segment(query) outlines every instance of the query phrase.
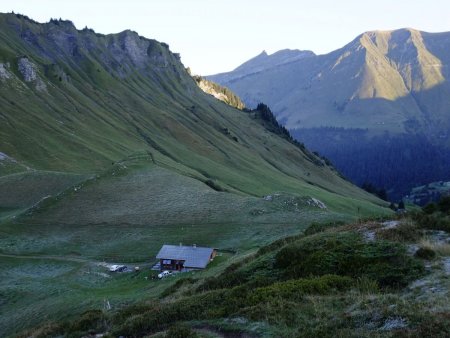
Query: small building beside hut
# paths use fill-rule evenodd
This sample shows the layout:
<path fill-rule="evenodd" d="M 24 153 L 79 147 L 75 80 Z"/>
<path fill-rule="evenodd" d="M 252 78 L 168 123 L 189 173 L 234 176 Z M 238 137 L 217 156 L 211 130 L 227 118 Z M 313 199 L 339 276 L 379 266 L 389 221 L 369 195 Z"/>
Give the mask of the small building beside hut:
<path fill-rule="evenodd" d="M 217 252 L 214 248 L 198 247 L 194 244 L 193 246 L 171 245 L 163 245 L 156 257 L 160 263 L 160 271 L 168 270 L 171 271 L 194 270 L 206 268 L 209 262 L 213 260 Z"/>

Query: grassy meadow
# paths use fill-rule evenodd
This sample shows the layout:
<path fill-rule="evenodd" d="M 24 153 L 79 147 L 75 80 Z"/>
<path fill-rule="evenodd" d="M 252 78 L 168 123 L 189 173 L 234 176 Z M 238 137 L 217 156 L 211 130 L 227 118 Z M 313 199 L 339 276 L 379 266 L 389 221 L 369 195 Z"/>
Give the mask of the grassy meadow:
<path fill-rule="evenodd" d="M 102 173 L 91 175 L 68 174 L 34 171 L 0 177 L 1 191 L 9 193 L 1 198 L 8 211 L 3 211 L 0 227 L 0 264 L 3 278 L 0 287 L 1 335 L 11 335 L 44 322 L 69 319 L 89 309 L 103 309 L 105 300 L 109 301 L 113 311 L 142 300 L 157 299 L 167 286 L 165 282 L 150 279 L 154 274 L 150 268 L 160 247 L 163 243 L 209 246 L 230 252 L 219 258 L 213 267 L 194 275 L 202 278 L 224 269 L 226 262 L 236 260 L 279 238 L 300 232 L 313 222 L 342 221 L 356 219 L 357 213 L 347 210 L 338 197 L 333 198 L 324 193 L 327 209 L 309 205 L 310 197 L 289 192 L 273 192 L 270 200 L 246 194 L 216 191 L 200 179 L 181 174 L 166 165 L 156 165 L 146 158 L 134 157 L 116 164 Z M 142 266 L 141 273 L 110 274 L 101 262 L 127 264 L 131 267 Z M 356 201 L 354 208 L 360 207 L 361 217 L 379 214 L 381 209 Z M 313 187 L 308 189 L 312 196 L 317 196 Z"/>

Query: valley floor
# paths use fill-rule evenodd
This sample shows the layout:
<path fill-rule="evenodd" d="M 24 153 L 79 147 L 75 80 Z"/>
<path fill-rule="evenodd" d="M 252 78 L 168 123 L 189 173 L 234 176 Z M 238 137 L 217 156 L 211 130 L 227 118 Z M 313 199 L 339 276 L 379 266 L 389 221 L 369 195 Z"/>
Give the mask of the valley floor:
<path fill-rule="evenodd" d="M 10 271 L 10 279 L 1 285 L 4 292 L 6 283 L 16 290 L 27 283 L 27 288 L 31 294 L 39 292 L 39 283 L 31 283 L 35 288 L 29 289 L 30 281 L 45 280 L 45 293 L 64 295 L 61 302 L 47 301 L 45 307 L 82 312 L 86 309 L 92 308 L 77 319 L 48 317 L 48 324 L 22 335 L 38 337 L 59 335 L 82 336 L 88 332 L 104 334 L 108 336 L 189 337 L 447 337 L 450 333 L 450 232 L 432 229 L 415 219 L 405 218 L 391 221 L 369 221 L 346 224 L 340 223 L 314 223 L 301 234 L 283 238 L 261 248 L 219 255 L 206 271 L 179 274 L 162 280 L 152 279 L 152 272 L 146 270 L 138 273 L 118 274 L 106 273 L 93 263 L 53 260 L 32 261 L 28 258 L 2 258 L 2 271 Z M 27 316 L 42 310 L 34 299 L 27 308 Z M 21 311 L 1 324 L 22 319 L 24 315 Z M 9 306 L 19 301 L 21 308 L 25 305 L 23 301 L 9 299 Z"/>
<path fill-rule="evenodd" d="M 203 279 L 221 274 L 227 266 L 255 252 L 261 247 L 281 238 L 300 233 L 313 222 L 334 222 L 351 221 L 358 217 L 389 214 L 389 210 L 368 200 L 344 196 L 298 181 L 294 192 L 273 191 L 263 197 L 235 191 L 220 191 L 218 184 L 207 181 L 199 175 L 178 164 L 158 158 L 158 166 L 145 154 L 114 163 L 107 171 L 95 174 L 80 174 L 33 170 L 7 175 L 0 177 L 0 315 L 0 336 L 15 336 L 27 329 L 47 323 L 67 323 L 87 311 L 98 310 L 109 315 L 143 301 L 158 301 L 169 285 L 188 278 Z M 154 279 L 155 272 L 150 269 L 162 244 L 180 244 L 216 247 L 224 253 L 206 271 L 187 274 L 162 282 Z M 142 268 L 137 272 L 123 273 L 109 273 L 107 265 L 116 263 Z M 202 322 L 203 331 L 216 326 Z"/>

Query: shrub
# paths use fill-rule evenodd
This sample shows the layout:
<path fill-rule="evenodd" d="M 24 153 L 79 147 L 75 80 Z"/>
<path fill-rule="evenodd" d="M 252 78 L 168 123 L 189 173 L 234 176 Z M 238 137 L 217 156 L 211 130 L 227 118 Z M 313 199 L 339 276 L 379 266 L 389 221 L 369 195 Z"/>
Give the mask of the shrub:
<path fill-rule="evenodd" d="M 265 246 L 260 248 L 257 252 L 256 257 L 258 257 L 267 253 L 270 252 L 274 251 L 288 244 L 296 241 L 299 239 L 304 237 L 304 234 L 298 234 L 300 235 L 296 235 L 282 238 L 275 241 Z"/>
<path fill-rule="evenodd" d="M 367 294 L 371 294 L 376 293 L 379 291 L 379 287 L 378 282 L 369 278 L 365 277 L 361 277 L 357 279 L 356 284 L 356 288 L 362 293 Z"/>
<path fill-rule="evenodd" d="M 217 310 L 216 315 L 222 315 L 224 311 L 220 311 L 220 306 L 228 297 L 228 292 L 219 290 L 217 291 L 212 291 L 189 297 L 183 298 L 182 300 L 171 303 L 157 303 L 151 309 L 124 319 L 116 329 L 112 331 L 112 336 L 142 336 L 160 331 L 168 328 L 169 325 L 173 323 L 174 319 L 181 321 L 186 321 L 194 319 L 200 320 L 211 317 L 207 310 L 214 308 Z"/>
<path fill-rule="evenodd" d="M 401 222 L 398 226 L 391 228 L 382 230 L 377 233 L 378 238 L 388 240 L 402 242 L 415 242 L 421 238 L 421 232 L 417 225 L 413 222 Z"/>
<path fill-rule="evenodd" d="M 174 293 L 178 290 L 183 286 L 189 284 L 194 284 L 197 280 L 191 277 L 187 277 L 189 278 L 183 278 L 178 280 L 173 284 L 167 288 L 162 292 L 161 297 L 166 297 Z"/>
<path fill-rule="evenodd" d="M 450 256 L 450 245 L 449 243 L 437 242 L 431 241 L 427 239 L 423 239 L 420 243 L 421 248 L 426 249 L 433 251 L 436 255 L 445 256 Z"/>
<path fill-rule="evenodd" d="M 150 304 L 146 304 L 140 303 L 142 304 L 136 304 L 128 306 L 121 310 L 114 316 L 112 321 L 115 322 L 122 322 L 131 317 L 151 310 L 154 307 L 158 305 L 155 303 Z"/>
<path fill-rule="evenodd" d="M 441 212 L 446 214 L 450 214 L 450 196 L 444 196 L 446 197 L 442 197 L 438 203 L 438 207 Z"/>
<path fill-rule="evenodd" d="M 434 251 L 430 248 L 424 247 L 422 247 L 418 249 L 415 254 L 416 257 L 428 260 L 433 259 L 436 255 L 435 251 Z"/>
<path fill-rule="evenodd" d="M 53 323 L 47 323 L 43 325 L 38 328 L 30 330 L 28 330 L 16 336 L 19 338 L 26 338 L 30 337 L 37 338 L 44 338 L 49 337 L 60 336 L 64 333 L 64 328 L 61 324 L 51 322 Z"/>
<path fill-rule="evenodd" d="M 426 214 L 432 214 L 437 211 L 438 211 L 438 207 L 436 203 L 430 203 L 428 204 L 422 208 L 423 212 Z"/>
<path fill-rule="evenodd" d="M 323 232 L 329 228 L 340 226 L 344 225 L 345 223 L 341 221 L 337 221 L 335 222 L 321 223 L 313 222 L 309 227 L 305 229 L 304 234 L 308 236 L 311 235 L 321 232 Z"/>
<path fill-rule="evenodd" d="M 334 275 L 324 275 L 324 276 L 306 279 L 291 280 L 282 282 L 275 283 L 269 286 L 258 288 L 250 293 L 249 298 L 250 304 L 254 304 L 276 298 L 282 298 L 294 301 L 297 301 L 302 299 L 305 294 L 327 294 L 337 290 L 338 291 L 347 290 L 354 284 L 352 278 Z"/>
<path fill-rule="evenodd" d="M 190 327 L 185 324 L 181 324 L 179 323 L 175 325 L 170 327 L 166 334 L 166 337 L 175 338 L 194 338 L 199 336 L 190 328 Z"/>
<path fill-rule="evenodd" d="M 420 213 L 413 216 L 415 220 L 421 228 L 433 230 L 440 230 L 448 232 L 450 232 L 450 219 L 441 214 L 437 213 L 431 214 L 431 215 L 423 213 Z"/>
<path fill-rule="evenodd" d="M 253 306 L 243 307 L 238 311 L 237 316 L 243 316 L 253 321 L 263 321 L 267 322 L 271 324 L 278 324 L 283 323 L 288 326 L 296 326 L 298 319 L 298 303 L 288 301 L 279 299 L 273 299 L 270 301 L 259 303 Z"/>
<path fill-rule="evenodd" d="M 235 271 L 223 274 L 217 277 L 212 277 L 206 278 L 204 282 L 198 287 L 196 291 L 199 292 L 219 289 L 228 288 L 242 284 L 246 282 L 247 278 L 246 274 L 241 271 Z"/>
<path fill-rule="evenodd" d="M 272 271 L 273 263 L 273 258 L 269 256 L 260 256 L 256 255 L 252 255 L 240 261 L 229 266 L 224 272 L 217 276 L 208 278 L 197 288 L 197 292 L 220 289 L 229 288 L 242 285 L 249 282 L 254 283 L 263 283 L 267 284 L 267 279 L 272 281 L 278 277 L 278 275 Z"/>
<path fill-rule="evenodd" d="M 397 333 L 394 337 L 405 338 L 425 337 L 442 338 L 446 338 L 450 336 L 450 312 L 438 313 L 431 313 L 427 312 L 422 314 L 420 321 L 412 327 L 401 331 Z"/>
<path fill-rule="evenodd" d="M 348 276 L 355 278 L 366 277 L 378 282 L 381 287 L 394 286 L 403 286 L 423 272 L 423 266 L 416 260 L 407 256 L 404 247 L 398 243 L 384 241 L 364 242 L 359 234 L 353 233 L 336 233 L 332 234 L 322 233 L 301 240 L 285 247 L 276 256 L 276 266 L 284 271 L 286 276 L 296 278 L 306 277 L 311 275 L 318 276 L 329 274 L 334 274 Z"/>
<path fill-rule="evenodd" d="M 106 317 L 104 313 L 100 310 L 91 310 L 83 313 L 78 320 L 72 322 L 66 329 L 66 333 L 71 333 L 75 336 L 80 333 L 91 332 L 99 332 L 103 331 L 106 327 Z"/>

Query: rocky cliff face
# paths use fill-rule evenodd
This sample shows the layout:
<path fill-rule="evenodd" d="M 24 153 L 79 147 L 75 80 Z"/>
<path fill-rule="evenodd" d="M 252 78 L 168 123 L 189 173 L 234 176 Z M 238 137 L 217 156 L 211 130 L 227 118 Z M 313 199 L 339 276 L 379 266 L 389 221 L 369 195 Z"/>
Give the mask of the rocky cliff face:
<path fill-rule="evenodd" d="M 11 76 L 10 70 L 10 65 L 9 63 L 3 64 L 5 63 L 0 63 L 0 79 L 9 79 Z"/>
<path fill-rule="evenodd" d="M 123 78 L 138 70 L 143 72 L 154 71 L 158 69 L 174 73 L 181 79 L 185 72 L 184 67 L 179 63 L 178 56 L 170 52 L 166 44 L 142 37 L 135 32 L 128 30 L 118 34 L 106 35 L 96 34 L 93 30 L 85 29 L 80 31 L 76 29 L 72 22 L 61 20 L 53 20 L 45 24 L 38 24 L 23 16 L 10 14 L 2 17 L 0 21 L 23 40 L 28 46 L 28 51 L 33 50 L 33 56 L 28 55 L 24 49 L 24 57 L 17 58 L 10 55 L 5 55 L 6 59 L 18 64 L 18 68 L 22 79 L 27 82 L 39 81 L 45 77 L 38 75 L 52 66 L 58 65 L 60 60 L 69 58 L 71 63 L 83 67 L 90 64 L 100 70 L 104 70 L 113 75 Z M 7 78 L 4 67 L 0 70 L 2 78 Z M 35 60 L 36 56 L 40 60 Z M 44 69 L 39 69 L 42 65 Z"/>
<path fill-rule="evenodd" d="M 19 71 L 22 75 L 25 82 L 30 82 L 35 81 L 37 77 L 36 71 L 36 67 L 32 62 L 31 63 L 27 57 L 23 57 L 18 59 L 18 69 Z"/>
<path fill-rule="evenodd" d="M 245 106 L 241 99 L 227 88 L 219 85 L 200 76 L 193 76 L 194 79 L 198 85 L 204 92 L 213 96 L 217 99 L 228 104 L 229 105 L 238 109 L 242 109 L 246 107 Z"/>

